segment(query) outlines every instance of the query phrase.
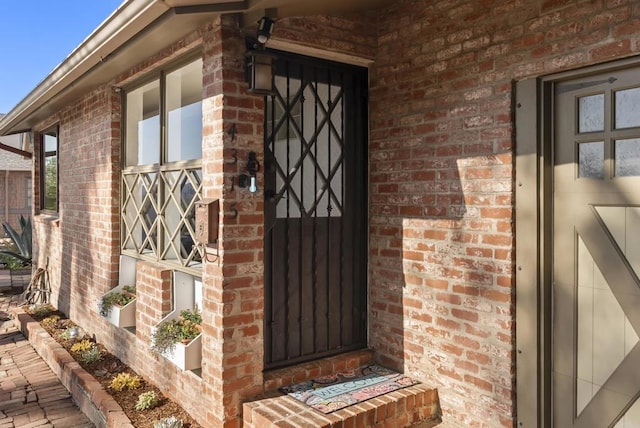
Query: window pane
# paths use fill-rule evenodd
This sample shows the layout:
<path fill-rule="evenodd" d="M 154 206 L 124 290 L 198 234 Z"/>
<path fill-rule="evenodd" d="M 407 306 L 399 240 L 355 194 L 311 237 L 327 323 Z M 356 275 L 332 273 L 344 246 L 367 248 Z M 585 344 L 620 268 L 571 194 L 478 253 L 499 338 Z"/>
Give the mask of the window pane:
<path fill-rule="evenodd" d="M 173 193 L 172 197 L 168 197 L 163 207 L 164 229 L 165 233 L 163 241 L 164 246 L 161 250 L 162 258 L 166 260 L 175 260 L 190 261 L 195 261 L 198 251 L 194 248 L 195 214 L 194 204 L 199 200 L 202 180 L 202 173 L 200 169 L 192 169 L 186 170 L 180 169 L 176 170 L 163 172 L 163 180 L 167 190 L 171 189 Z"/>
<path fill-rule="evenodd" d="M 127 94 L 126 107 L 126 166 L 155 164 L 160 162 L 160 123 L 159 118 L 160 106 L 159 81 L 154 81 Z"/>
<path fill-rule="evenodd" d="M 31 178 L 27 178 L 26 183 L 26 193 L 25 191 L 26 197 L 26 206 L 27 208 L 31 208 L 32 196 L 32 180 Z"/>
<path fill-rule="evenodd" d="M 640 176 L 640 139 L 636 138 L 636 139 L 615 140 L 615 176 Z"/>
<path fill-rule="evenodd" d="M 42 157 L 43 166 L 42 187 L 43 191 L 42 202 L 42 209 L 53 211 L 57 211 L 58 205 L 58 189 L 57 166 L 57 152 L 58 142 L 57 131 L 49 131 L 43 135 L 42 145 L 43 149 Z"/>
<path fill-rule="evenodd" d="M 167 74 L 166 81 L 167 140 L 167 162 L 183 160 L 201 159 L 202 155 L 202 60 L 199 59 L 173 72 Z"/>
<path fill-rule="evenodd" d="M 156 209 L 156 205 L 158 198 L 158 187 L 156 179 L 157 174 L 149 174 L 144 176 L 144 186 L 140 188 L 140 195 L 142 199 L 141 222 L 141 236 L 143 252 L 148 252 L 155 253 L 158 246 L 158 223 L 157 221 L 158 213 Z"/>
<path fill-rule="evenodd" d="M 615 126 L 617 129 L 634 127 L 640 126 L 640 88 L 635 88 L 631 89 L 623 90 L 615 92 Z"/>
<path fill-rule="evenodd" d="M 579 133 L 602 131 L 604 130 L 604 94 L 599 94 L 595 95 L 589 96 L 579 98 Z"/>
<path fill-rule="evenodd" d="M 57 151 L 57 133 L 55 132 L 49 132 L 44 135 L 44 147 L 45 155 Z"/>
<path fill-rule="evenodd" d="M 181 209 L 186 213 L 185 220 L 180 227 L 181 247 L 181 258 L 186 259 L 194 252 L 194 261 L 200 261 L 201 259 L 197 251 L 194 251 L 195 240 L 192 232 L 195 231 L 195 210 L 194 203 L 200 199 L 198 191 L 200 187 L 196 189 L 193 182 L 184 179 L 181 183 Z M 201 183 L 201 170 L 197 170 L 190 175 L 198 180 L 198 184 Z"/>
<path fill-rule="evenodd" d="M 604 142 L 593 142 L 591 143 L 585 143 L 579 144 L 579 177 L 584 178 L 604 178 Z"/>

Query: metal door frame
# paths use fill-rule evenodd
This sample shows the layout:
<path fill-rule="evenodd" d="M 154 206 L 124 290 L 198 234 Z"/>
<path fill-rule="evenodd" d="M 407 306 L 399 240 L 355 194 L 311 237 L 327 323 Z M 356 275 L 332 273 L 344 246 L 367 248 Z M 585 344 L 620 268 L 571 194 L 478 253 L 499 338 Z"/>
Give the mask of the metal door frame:
<path fill-rule="evenodd" d="M 553 121 L 554 85 L 563 81 L 640 66 L 640 56 L 613 62 L 516 82 L 514 90 L 515 134 L 515 282 L 516 306 L 516 420 L 513 425 L 520 427 L 551 427 L 552 421 L 552 280 L 553 160 Z"/>
<path fill-rule="evenodd" d="M 351 123 L 350 129 L 341 137 L 353 144 L 343 144 L 341 156 L 343 180 L 352 180 L 353 188 L 346 186 L 342 190 L 343 201 L 352 201 L 340 207 L 341 217 L 351 216 L 353 220 L 351 223 L 353 231 L 346 231 L 357 238 L 350 243 L 353 254 L 354 266 L 351 273 L 354 283 L 361 284 L 352 297 L 361 307 L 360 320 L 354 320 L 352 329 L 357 332 L 359 339 L 338 349 L 314 353 L 312 357 L 299 357 L 284 361 L 270 361 L 267 354 L 271 349 L 272 343 L 269 321 L 271 310 L 271 289 L 269 285 L 272 280 L 272 266 L 273 256 L 270 251 L 271 237 L 267 229 L 270 222 L 276 220 L 270 218 L 267 208 L 269 201 L 265 201 L 265 368 L 271 369 L 317 359 L 366 347 L 368 339 L 368 284 L 367 280 L 368 258 L 368 156 L 368 80 L 367 71 L 365 67 L 278 51 L 272 51 L 278 59 L 290 61 L 297 70 L 286 73 L 288 77 L 308 74 L 308 70 L 303 68 L 316 66 L 330 70 L 331 75 L 343 72 L 351 76 L 357 84 L 347 90 L 343 87 L 342 91 L 350 95 L 341 95 L 342 101 L 353 102 L 355 107 L 341 118 L 343 124 Z M 280 168 L 268 154 L 270 141 L 267 134 L 268 122 L 273 119 L 264 115 L 265 140 L 265 168 Z M 283 192 L 275 193 L 271 191 L 275 184 L 265 173 L 265 198 L 272 198 L 277 201 L 288 196 Z M 302 149 L 303 158 L 312 154 L 306 142 Z M 332 114 L 333 107 L 329 106 L 325 114 Z M 290 188 L 290 178 L 285 183 L 285 189 Z M 329 198 L 335 197 L 332 190 L 328 190 Z M 266 96 L 265 111 L 268 103 L 271 99 Z M 349 224 L 348 220 L 342 220 L 343 226 Z M 324 181 L 333 179 L 331 173 Z M 316 167 L 318 160 L 311 156 Z M 285 110 L 285 114 L 291 110 L 288 105 Z M 352 164 L 345 163 L 345 159 L 353 161 Z M 340 266 L 346 262 L 341 259 Z M 348 82 L 343 81 L 346 88 Z"/>

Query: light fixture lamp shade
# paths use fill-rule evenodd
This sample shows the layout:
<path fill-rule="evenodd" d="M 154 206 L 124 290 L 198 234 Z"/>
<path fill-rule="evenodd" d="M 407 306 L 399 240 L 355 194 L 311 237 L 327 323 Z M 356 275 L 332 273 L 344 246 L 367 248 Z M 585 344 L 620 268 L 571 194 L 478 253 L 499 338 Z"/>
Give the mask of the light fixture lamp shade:
<path fill-rule="evenodd" d="M 256 94 L 267 95 L 271 95 L 274 93 L 273 84 L 273 61 L 277 57 L 273 54 L 263 50 L 251 50 L 247 52 L 247 73 L 249 88 L 249 92 Z"/>

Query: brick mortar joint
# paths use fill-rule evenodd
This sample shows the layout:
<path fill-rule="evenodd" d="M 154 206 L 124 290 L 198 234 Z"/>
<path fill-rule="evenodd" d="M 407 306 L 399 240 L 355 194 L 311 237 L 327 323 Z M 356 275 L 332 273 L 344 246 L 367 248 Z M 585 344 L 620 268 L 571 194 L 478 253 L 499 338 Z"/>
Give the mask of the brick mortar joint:
<path fill-rule="evenodd" d="M 43 327 L 21 308 L 15 308 L 11 310 L 15 325 L 28 340 L 38 354 L 47 364 L 65 387 L 72 395 L 75 403 L 85 403 L 89 398 L 91 407 L 101 417 L 101 421 L 92 420 L 96 425 L 101 426 L 100 422 L 106 421 L 107 426 L 113 426 L 117 420 L 121 427 L 124 418 L 133 426 L 123 410 L 119 405 L 100 384 L 97 380 L 81 367 L 71 368 L 66 374 L 64 368 L 65 364 L 60 364 L 51 351 L 51 345 L 55 346 L 59 343 L 53 339 Z M 97 391 L 103 391 L 109 396 L 108 400 L 113 402 L 113 408 L 118 409 L 105 414 L 101 409 L 107 400 L 97 403 L 93 400 Z M 59 351 L 66 358 L 70 358 L 75 361 L 67 351 L 61 345 Z M 85 389 L 85 384 L 96 386 L 97 390 L 93 391 Z M 80 375 L 85 375 L 91 378 L 92 382 L 85 382 Z M 38 337 L 42 338 L 44 336 L 52 341 L 33 340 Z M 60 376 L 63 372 L 66 376 Z M 84 396 L 80 397 L 78 393 Z"/>

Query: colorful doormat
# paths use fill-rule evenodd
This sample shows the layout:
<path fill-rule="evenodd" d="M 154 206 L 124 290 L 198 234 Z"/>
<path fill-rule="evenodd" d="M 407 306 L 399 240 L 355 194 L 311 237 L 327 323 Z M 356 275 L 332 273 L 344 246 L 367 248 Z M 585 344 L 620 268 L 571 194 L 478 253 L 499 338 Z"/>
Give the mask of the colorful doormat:
<path fill-rule="evenodd" d="M 417 381 L 398 373 L 377 365 L 367 365 L 351 371 L 321 377 L 308 381 L 280 388 L 281 391 L 306 404 L 326 414 L 363 401 L 400 389 L 417 384 Z"/>

